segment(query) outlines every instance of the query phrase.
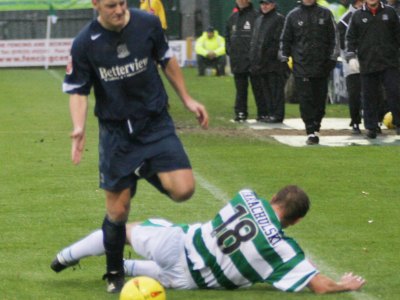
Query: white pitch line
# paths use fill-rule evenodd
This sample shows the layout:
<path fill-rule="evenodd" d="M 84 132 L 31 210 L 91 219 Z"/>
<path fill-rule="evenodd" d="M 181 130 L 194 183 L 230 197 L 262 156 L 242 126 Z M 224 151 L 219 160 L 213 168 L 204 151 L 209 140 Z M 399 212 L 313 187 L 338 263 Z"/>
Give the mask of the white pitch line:
<path fill-rule="evenodd" d="M 218 200 L 219 200 L 225 203 L 229 202 L 230 198 L 227 193 L 226 193 L 211 183 L 203 177 L 197 172 L 194 171 L 194 174 L 197 182 L 206 190 L 213 196 Z"/>
<path fill-rule="evenodd" d="M 200 186 L 206 190 L 213 196 L 218 200 L 226 203 L 230 201 L 229 195 L 213 184 L 211 183 L 197 172 L 194 172 L 195 177 Z M 314 257 L 316 256 L 311 256 L 307 250 L 308 256 L 311 260 L 316 262 L 320 266 L 320 270 L 324 270 L 324 271 L 332 276 L 337 277 L 337 278 L 341 277 L 340 273 L 335 270 L 334 268 L 327 265 L 321 260 Z M 348 295 L 356 300 L 373 300 L 378 299 L 368 294 L 361 291 L 355 292 L 349 292 Z"/>
<path fill-rule="evenodd" d="M 57 72 L 51 69 L 47 71 L 49 72 L 48 73 L 53 77 L 58 80 L 58 81 L 63 82 L 64 78 Z"/>

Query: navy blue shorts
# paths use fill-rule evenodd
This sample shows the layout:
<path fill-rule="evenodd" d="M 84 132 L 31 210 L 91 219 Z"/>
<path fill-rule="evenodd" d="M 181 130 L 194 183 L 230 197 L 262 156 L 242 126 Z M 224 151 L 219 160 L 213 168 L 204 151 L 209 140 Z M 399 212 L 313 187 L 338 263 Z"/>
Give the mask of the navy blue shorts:
<path fill-rule="evenodd" d="M 191 169 L 190 162 L 181 142 L 174 132 L 156 141 L 149 143 L 142 143 L 129 137 L 124 126 L 117 125 L 103 124 L 99 122 L 99 160 L 100 188 L 113 192 L 117 192 L 130 187 L 133 196 L 136 190 L 137 181 L 142 177 L 146 179 L 152 184 L 162 191 L 162 189 L 154 183 L 154 176 L 160 172 L 165 172 L 183 169 Z M 140 171 L 140 177 L 134 173 L 140 166 L 144 166 Z M 142 169 L 146 169 L 144 175 Z"/>

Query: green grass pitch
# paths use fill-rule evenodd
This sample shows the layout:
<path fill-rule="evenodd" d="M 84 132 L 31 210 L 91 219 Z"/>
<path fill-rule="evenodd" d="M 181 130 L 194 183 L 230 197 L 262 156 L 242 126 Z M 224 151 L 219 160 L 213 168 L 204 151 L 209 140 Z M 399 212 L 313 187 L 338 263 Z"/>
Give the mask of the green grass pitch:
<path fill-rule="evenodd" d="M 224 199 L 232 197 L 240 188 L 251 187 L 267 199 L 282 186 L 288 184 L 298 184 L 308 192 L 312 201 L 311 211 L 302 223 L 287 230 L 287 234 L 297 239 L 322 272 L 336 279 L 344 272 L 352 271 L 365 277 L 368 281 L 362 292 L 348 293 L 326 296 L 313 295 L 307 290 L 297 294 L 288 294 L 277 291 L 266 285 L 257 285 L 249 289 L 233 291 L 167 291 L 168 300 L 195 300 L 216 299 L 220 300 L 285 299 L 396 299 L 400 293 L 400 276 L 397 269 L 400 265 L 399 148 L 395 146 L 314 147 L 294 148 L 279 144 L 267 136 L 260 138 L 241 126 L 228 122 L 233 115 L 234 90 L 232 77 L 214 78 L 197 78 L 195 69 L 186 69 L 184 73 L 191 94 L 207 106 L 211 119 L 210 129 L 206 131 L 199 130 L 193 116 L 185 111 L 171 91 L 170 106 L 181 138 L 189 154 L 198 180 L 196 192 L 192 199 L 182 204 L 173 203 L 145 182 L 141 182 L 133 202 L 130 220 L 161 216 L 176 222 L 207 221 L 223 204 Z M 108 295 L 101 279 L 105 265 L 104 256 L 82 260 L 80 269 L 68 269 L 58 275 L 49 269 L 49 264 L 60 249 L 99 227 L 105 212 L 103 192 L 98 188 L 97 159 L 97 123 L 93 115 L 93 99 L 91 99 L 88 121 L 86 149 L 82 163 L 74 167 L 70 161 L 70 121 L 67 96 L 61 93 L 62 69 L 1 69 L 0 74 L 0 229 L 0 299 L 118 299 L 117 295 Z M 327 117 L 348 117 L 347 107 L 342 105 L 327 105 Z M 299 117 L 298 105 L 287 104 L 287 117 Z M 250 117 L 255 118 L 254 100 L 249 98 Z"/>

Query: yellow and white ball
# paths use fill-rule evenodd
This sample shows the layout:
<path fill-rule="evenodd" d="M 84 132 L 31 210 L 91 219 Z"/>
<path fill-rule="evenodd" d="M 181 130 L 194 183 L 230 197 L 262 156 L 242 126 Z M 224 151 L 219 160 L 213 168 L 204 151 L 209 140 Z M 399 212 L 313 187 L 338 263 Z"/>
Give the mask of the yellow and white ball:
<path fill-rule="evenodd" d="M 144 276 L 139 276 L 133 278 L 126 282 L 120 294 L 120 300 L 166 300 L 166 295 L 165 290 L 161 284 L 156 280 L 152 278 Z"/>

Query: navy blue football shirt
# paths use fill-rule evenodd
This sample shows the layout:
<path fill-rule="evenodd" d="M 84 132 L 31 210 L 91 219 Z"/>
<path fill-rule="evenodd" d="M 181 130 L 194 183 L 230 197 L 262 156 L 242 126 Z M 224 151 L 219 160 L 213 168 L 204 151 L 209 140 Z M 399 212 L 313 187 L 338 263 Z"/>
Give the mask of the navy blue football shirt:
<path fill-rule="evenodd" d="M 121 32 L 113 32 L 102 27 L 98 21 L 94 20 L 83 29 L 74 40 L 71 51 L 72 60 L 66 74 L 63 86 L 63 91 L 70 94 L 88 95 L 93 85 L 96 100 L 95 109 L 95 115 L 102 121 L 123 121 L 129 118 L 141 119 L 160 114 L 166 110 L 168 98 L 157 68 L 157 64 L 166 65 L 172 54 L 158 18 L 145 12 L 135 9 L 130 9 L 130 21 Z"/>

